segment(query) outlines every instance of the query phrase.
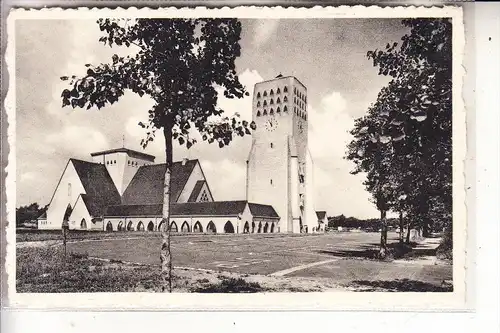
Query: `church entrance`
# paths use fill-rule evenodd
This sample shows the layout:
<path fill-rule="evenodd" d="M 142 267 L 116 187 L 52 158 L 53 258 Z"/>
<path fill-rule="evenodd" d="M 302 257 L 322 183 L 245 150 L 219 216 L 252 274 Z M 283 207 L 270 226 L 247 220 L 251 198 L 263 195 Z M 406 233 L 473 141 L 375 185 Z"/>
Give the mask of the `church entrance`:
<path fill-rule="evenodd" d="M 149 231 L 154 231 L 154 224 L 151 220 L 148 224 L 147 229 Z"/>
<path fill-rule="evenodd" d="M 188 223 L 186 222 L 188 221 L 184 221 L 184 222 L 181 227 L 181 231 L 184 233 L 188 233 L 190 232 L 190 228 Z"/>
<path fill-rule="evenodd" d="M 113 227 L 111 222 L 109 220 L 106 225 L 106 231 L 110 232 L 113 231 Z"/>
<path fill-rule="evenodd" d="M 234 227 L 230 221 L 227 221 L 227 222 L 224 227 L 224 233 L 234 233 Z"/>
<path fill-rule="evenodd" d="M 197 221 L 194 226 L 193 231 L 196 233 L 202 233 L 203 231 L 203 229 L 201 223 L 198 221 Z"/>
<path fill-rule="evenodd" d="M 80 226 L 81 229 L 87 229 L 86 219 L 85 221 L 84 217 L 81 221 Z"/>
<path fill-rule="evenodd" d="M 142 221 L 140 221 L 137 226 L 137 231 L 144 231 L 144 223 L 143 225 Z"/>
<path fill-rule="evenodd" d="M 249 225 L 248 221 L 247 221 L 244 226 L 243 233 L 249 233 Z"/>
<path fill-rule="evenodd" d="M 211 220 L 207 226 L 207 233 L 217 233 L 216 227 L 214 223 Z"/>

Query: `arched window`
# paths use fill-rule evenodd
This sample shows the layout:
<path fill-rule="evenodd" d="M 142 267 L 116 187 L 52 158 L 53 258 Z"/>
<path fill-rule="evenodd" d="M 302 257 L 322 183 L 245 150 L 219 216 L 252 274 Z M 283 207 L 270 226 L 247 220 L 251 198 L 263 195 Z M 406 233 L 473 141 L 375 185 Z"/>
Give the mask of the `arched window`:
<path fill-rule="evenodd" d="M 276 111 L 277 113 L 281 113 L 281 110 L 279 106 Z"/>
<path fill-rule="evenodd" d="M 127 229 L 127 231 L 131 231 L 135 230 L 133 228 L 133 222 L 131 221 L 129 221 L 127 225 L 126 231 Z"/>
<path fill-rule="evenodd" d="M 287 106 L 285 105 L 283 109 L 284 112 L 288 112 Z"/>
<path fill-rule="evenodd" d="M 249 233 L 250 229 L 249 231 L 249 224 L 247 220 L 244 225 L 243 233 Z M 279 89 L 278 90 L 279 92 Z"/>
<path fill-rule="evenodd" d="M 260 117 L 261 115 L 260 111 L 257 111 L 257 117 Z"/>
<path fill-rule="evenodd" d="M 264 108 L 263 115 L 267 115 L 267 110 L 265 109 Z"/>
<path fill-rule="evenodd" d="M 269 113 L 270 115 L 274 115 L 274 111 L 273 108 L 271 108 Z"/>
<path fill-rule="evenodd" d="M 201 233 L 203 232 L 203 228 L 200 222 L 198 221 L 197 221 L 194 226 L 193 231 L 196 233 Z"/>
<path fill-rule="evenodd" d="M 85 221 L 84 217 L 81 221 L 80 226 L 81 229 L 87 229 L 86 219 Z"/>
<path fill-rule="evenodd" d="M 264 99 L 263 106 L 267 106 L 267 101 L 265 100 Z"/>
<path fill-rule="evenodd" d="M 283 90 L 284 93 L 287 93 L 288 91 L 288 89 L 286 85 Z"/>
<path fill-rule="evenodd" d="M 275 225 L 276 224 L 272 223 L 271 222 L 270 233 L 274 233 L 274 229 Z"/>
<path fill-rule="evenodd" d="M 181 232 L 186 233 L 190 232 L 190 228 L 188 223 L 186 222 L 188 221 L 184 221 L 184 222 L 181 227 Z"/>
<path fill-rule="evenodd" d="M 270 148 L 273 148 L 273 143 L 271 141 L 270 145 Z"/>
<path fill-rule="evenodd" d="M 294 97 L 294 103 L 297 104 L 297 99 L 298 98 Z"/>
<path fill-rule="evenodd" d="M 257 98 L 260 98 L 261 96 L 260 92 L 257 93 Z"/>
<path fill-rule="evenodd" d="M 151 220 L 148 224 L 147 229 L 147 231 L 154 231 L 154 224 Z"/>
<path fill-rule="evenodd" d="M 284 96 L 283 100 L 285 103 L 289 101 L 288 100 L 287 96 Z"/>
<path fill-rule="evenodd" d="M 294 91 L 293 89 L 294 95 L 296 95 L 297 91 L 295 87 L 294 86 Z"/>
<path fill-rule="evenodd" d="M 136 230 L 139 231 L 144 231 L 144 225 L 142 221 L 140 221 L 137 226 Z"/>
<path fill-rule="evenodd" d="M 229 221 L 228 220 L 224 226 L 224 233 L 235 233 L 234 227 L 232 223 Z"/>
<path fill-rule="evenodd" d="M 278 97 L 276 101 L 276 103 L 279 103 L 277 104 L 281 103 L 281 101 L 279 97 Z"/>
<path fill-rule="evenodd" d="M 217 233 L 217 230 L 215 224 L 214 225 L 213 221 L 210 221 L 207 226 L 206 231 L 207 229 L 207 233 Z"/>
<path fill-rule="evenodd" d="M 271 97 L 270 101 L 270 105 L 273 105 L 274 103 L 273 99 Z"/>
<path fill-rule="evenodd" d="M 163 221 L 162 220 L 158 226 L 157 231 L 164 231 L 165 227 L 165 222 Z"/>
<path fill-rule="evenodd" d="M 273 89 L 271 89 L 270 92 L 270 96 L 273 96 L 274 94 Z"/>
<path fill-rule="evenodd" d="M 255 222 L 252 222 L 252 228 L 251 233 L 255 233 Z"/>
<path fill-rule="evenodd" d="M 257 107 L 260 107 L 261 104 L 259 100 L 257 103 Z"/>
<path fill-rule="evenodd" d="M 123 221 L 121 221 L 118 223 L 117 230 L 119 231 L 123 231 L 124 229 L 124 225 Z"/>
<path fill-rule="evenodd" d="M 304 120 L 307 120 L 307 114 L 304 115 Z"/>
<path fill-rule="evenodd" d="M 261 233 L 262 229 L 262 222 L 259 222 L 257 233 Z"/>
<path fill-rule="evenodd" d="M 263 232 L 266 233 L 268 232 L 268 228 L 269 226 L 267 222 L 266 222 L 264 226 Z"/>
<path fill-rule="evenodd" d="M 281 93 L 280 88 L 277 88 L 277 92 L 275 93 L 280 94 Z"/>
<path fill-rule="evenodd" d="M 170 231 L 176 233 L 178 232 L 178 227 L 175 221 L 172 221 L 170 225 Z"/>
<path fill-rule="evenodd" d="M 106 231 L 110 232 L 113 231 L 113 227 L 111 221 L 108 221 L 106 227 Z"/>
<path fill-rule="evenodd" d="M 263 96 L 266 97 L 267 97 L 267 91 L 264 91 Z"/>

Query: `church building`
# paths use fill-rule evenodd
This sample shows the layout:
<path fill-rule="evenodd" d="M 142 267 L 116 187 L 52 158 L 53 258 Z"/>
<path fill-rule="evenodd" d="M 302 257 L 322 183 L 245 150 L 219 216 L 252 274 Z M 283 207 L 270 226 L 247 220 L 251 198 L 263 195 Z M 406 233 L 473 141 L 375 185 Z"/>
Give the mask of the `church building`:
<path fill-rule="evenodd" d="M 252 108 L 252 118 L 257 127 L 252 136 L 252 145 L 247 162 L 246 199 L 231 201 L 216 201 L 211 191 L 199 161 L 184 159 L 173 164 L 171 177 L 170 224 L 172 232 L 197 233 L 304 233 L 324 231 L 324 225 L 315 212 L 312 184 L 312 159 L 308 149 L 307 88 L 294 77 L 280 77 L 255 84 Z M 37 220 L 39 229 L 60 229 L 63 221 L 67 221 L 70 229 L 110 231 L 161 231 L 165 164 L 154 164 L 155 156 L 124 148 L 109 150 L 91 153 L 92 161 L 84 161 L 72 158 L 67 163 L 51 198 L 47 212 Z"/>

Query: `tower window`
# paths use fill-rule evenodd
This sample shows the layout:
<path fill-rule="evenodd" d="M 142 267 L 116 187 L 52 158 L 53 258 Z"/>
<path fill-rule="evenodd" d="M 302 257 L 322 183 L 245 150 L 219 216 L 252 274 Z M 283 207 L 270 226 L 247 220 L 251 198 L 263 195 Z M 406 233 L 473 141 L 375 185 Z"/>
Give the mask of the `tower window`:
<path fill-rule="evenodd" d="M 71 183 L 68 183 L 68 197 L 71 197 Z"/>
<path fill-rule="evenodd" d="M 284 112 L 287 112 L 288 110 L 286 104 L 283 109 Z"/>
<path fill-rule="evenodd" d="M 263 106 L 267 106 L 267 101 L 265 100 L 264 99 Z"/>
<path fill-rule="evenodd" d="M 273 143 L 271 141 L 270 145 L 270 148 L 273 148 Z"/>
<path fill-rule="evenodd" d="M 307 115 L 304 115 L 304 120 L 307 120 Z"/>
<path fill-rule="evenodd" d="M 257 102 L 257 107 L 260 107 L 261 105 L 260 101 Z"/>
<path fill-rule="evenodd" d="M 267 115 L 267 110 L 265 109 L 264 108 L 263 115 Z"/>
<path fill-rule="evenodd" d="M 286 93 L 288 92 L 288 89 L 286 85 L 283 90 L 285 94 Z"/>
<path fill-rule="evenodd" d="M 270 179 L 270 183 L 272 186 L 273 182 L 272 179 Z"/>
<path fill-rule="evenodd" d="M 109 165 L 109 161 L 106 161 L 106 165 Z"/>
<path fill-rule="evenodd" d="M 273 96 L 274 94 L 273 89 L 271 89 L 270 92 L 270 96 Z"/>
<path fill-rule="evenodd" d="M 263 96 L 266 97 L 267 95 L 267 91 L 264 91 Z"/>
<path fill-rule="evenodd" d="M 273 99 L 271 97 L 270 101 L 270 105 L 273 105 L 274 103 Z"/>
<path fill-rule="evenodd" d="M 280 92 L 280 88 L 277 88 L 277 92 L 275 93 L 280 94 L 281 90 Z"/>
<path fill-rule="evenodd" d="M 270 112 L 269 114 L 271 115 L 274 115 L 274 111 L 271 107 Z"/>
<path fill-rule="evenodd" d="M 260 111 L 257 111 L 257 117 L 260 117 L 261 115 Z"/>
<path fill-rule="evenodd" d="M 259 91 L 257 94 L 257 98 L 260 98 L 261 96 Z"/>
<path fill-rule="evenodd" d="M 278 96 L 276 103 L 281 103 L 280 98 Z"/>
<path fill-rule="evenodd" d="M 295 87 L 294 86 L 294 91 L 293 89 L 295 96 L 297 93 L 297 91 Z"/>
<path fill-rule="evenodd" d="M 285 103 L 288 102 L 288 99 L 286 95 L 283 100 Z"/>
<path fill-rule="evenodd" d="M 279 106 L 276 111 L 278 113 L 282 112 L 281 111 Z"/>
<path fill-rule="evenodd" d="M 297 100 L 295 96 L 294 99 L 294 103 L 297 104 Z"/>

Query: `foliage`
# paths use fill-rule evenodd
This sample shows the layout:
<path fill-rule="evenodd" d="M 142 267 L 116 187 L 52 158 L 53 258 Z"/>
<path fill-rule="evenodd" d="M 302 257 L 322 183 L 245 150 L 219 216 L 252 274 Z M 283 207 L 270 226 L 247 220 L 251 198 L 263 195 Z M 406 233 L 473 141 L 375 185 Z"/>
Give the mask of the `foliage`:
<path fill-rule="evenodd" d="M 242 278 L 223 277 L 221 281 L 214 284 L 210 284 L 194 289 L 193 292 L 204 293 L 253 293 L 266 291 L 259 283 L 255 282 L 248 282 Z"/>
<path fill-rule="evenodd" d="M 38 203 L 32 203 L 32 204 L 16 208 L 16 226 L 22 226 L 25 222 L 29 222 L 35 220 L 39 217 L 44 213 L 45 213 L 48 207 L 49 206 L 40 207 Z"/>
<path fill-rule="evenodd" d="M 211 143 L 217 142 L 220 148 L 228 145 L 235 136 L 251 135 L 251 130 L 256 128 L 255 123 L 240 119 L 237 113 L 233 117 L 223 116 L 224 111 L 216 105 L 220 89 L 226 98 L 240 98 L 249 94 L 239 81 L 235 68 L 235 60 L 241 53 L 239 42 L 242 24 L 236 19 L 214 19 L 210 18 L 196 19 L 144 19 L 128 20 L 107 18 L 96 21 L 105 35 L 99 39 L 104 45 L 134 47 L 139 50 L 132 56 L 124 56 L 113 55 L 110 63 L 96 65 L 86 64 L 87 72 L 84 77 L 68 76 L 61 77 L 62 80 L 68 80 L 72 88 L 64 90 L 61 95 L 63 106 L 86 108 L 96 107 L 100 109 L 106 105 L 116 103 L 124 94 L 125 90 L 130 90 L 142 97 L 146 95 L 154 101 L 154 105 L 148 112 L 148 121 L 139 123 L 147 132 L 141 144 L 145 149 L 149 142 L 153 141 L 157 130 L 162 128 L 165 145 L 166 160 L 162 217 L 164 224 L 169 227 L 170 183 L 173 154 L 172 141 L 177 140 L 179 144 L 190 148 L 197 141 L 190 135 L 192 130 L 197 130 L 204 141 Z M 170 291 L 172 287 L 172 266 L 170 246 L 170 227 L 162 230 L 163 238 L 160 254 L 165 283 Z"/>
<path fill-rule="evenodd" d="M 366 173 L 365 186 L 372 195 L 375 204 L 380 211 L 404 212 L 410 223 L 423 229 L 425 233 L 433 227 L 440 227 L 451 223 L 452 181 L 452 143 L 452 110 L 451 51 L 452 25 L 450 19 L 406 19 L 401 22 L 411 30 L 403 38 L 400 48 L 397 43 L 387 44 L 385 50 L 374 50 L 367 53 L 368 58 L 373 60 L 373 65 L 379 68 L 379 74 L 392 77 L 391 81 L 380 92 L 376 101 L 369 109 L 367 115 L 356 120 L 354 128 L 351 133 L 355 139 L 348 144 L 346 158 L 356 163 L 353 173 Z"/>
<path fill-rule="evenodd" d="M 230 143 L 234 134 L 241 136 L 248 134 L 255 124 L 239 119 L 238 113 L 231 117 L 211 117 L 223 115 L 224 111 L 217 106 L 218 88 L 223 88 L 223 95 L 228 98 L 240 98 L 248 94 L 239 81 L 235 69 L 234 61 L 240 54 L 239 41 L 242 23 L 234 19 L 138 19 L 134 22 L 120 19 L 98 19 L 100 30 L 107 34 L 98 40 L 108 46 L 133 46 L 139 49 L 134 56 L 113 55 L 111 62 L 98 65 L 86 64 L 87 72 L 84 77 L 64 76 L 60 78 L 69 82 L 72 88 L 62 91 L 62 105 L 89 109 L 95 107 L 99 109 L 119 101 L 127 89 L 141 96 L 149 96 L 156 104 L 148 111 L 148 121 L 138 124 L 147 130 L 146 137 L 141 143 L 145 147 L 154 139 L 156 130 L 167 126 L 172 128 L 172 138 L 189 148 L 197 141 L 188 135 L 193 127 L 202 134 L 203 139 L 211 143 L 216 142 L 222 147 Z"/>

